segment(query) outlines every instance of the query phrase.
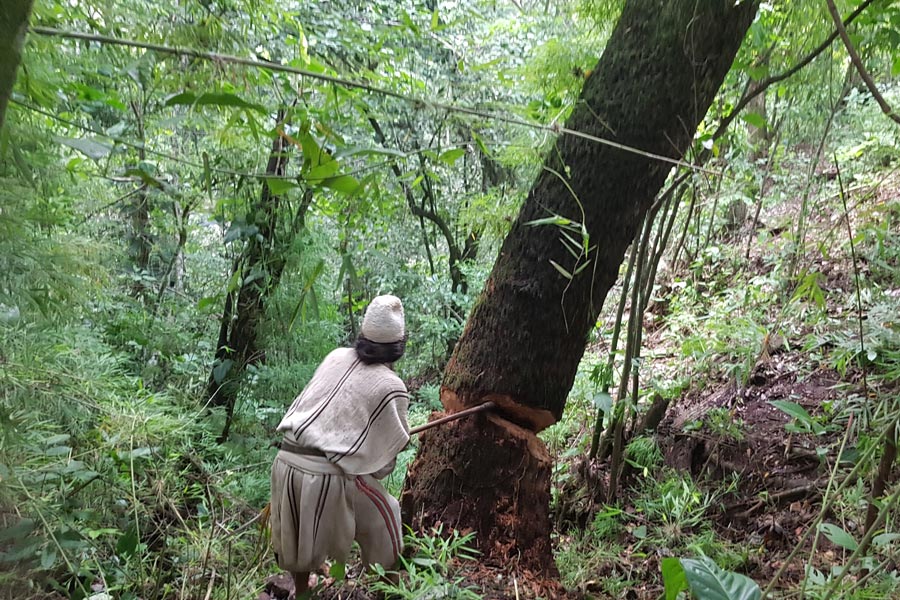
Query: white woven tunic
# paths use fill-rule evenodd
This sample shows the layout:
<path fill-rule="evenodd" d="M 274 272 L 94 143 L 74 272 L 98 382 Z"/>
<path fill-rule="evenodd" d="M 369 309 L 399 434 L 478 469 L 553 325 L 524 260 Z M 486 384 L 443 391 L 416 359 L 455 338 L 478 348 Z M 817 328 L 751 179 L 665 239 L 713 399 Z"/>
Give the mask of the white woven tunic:
<path fill-rule="evenodd" d="M 368 365 L 360 361 L 354 349 L 338 349 L 328 355 L 307 386 L 293 403 L 278 427 L 290 444 L 302 450 L 303 454 L 281 450 L 272 467 L 272 539 L 279 567 L 296 573 L 316 570 L 327 557 L 341 561 L 345 560 L 354 539 L 360 543 L 364 563 L 379 563 L 390 569 L 398 557 L 403 545 L 399 505 L 375 479 L 388 474 L 393 467 L 397 454 L 409 440 L 407 420 L 408 398 L 405 385 L 390 368 L 383 364 Z"/>
<path fill-rule="evenodd" d="M 297 397 L 279 425 L 278 430 L 284 432 L 286 440 L 298 446 L 322 451 L 327 459 L 347 474 L 357 475 L 372 474 L 389 465 L 409 440 L 407 420 L 408 398 L 406 387 L 394 371 L 384 364 L 366 364 L 359 360 L 353 348 L 341 348 L 330 353 L 316 371 L 313 377 L 301 394 Z"/>

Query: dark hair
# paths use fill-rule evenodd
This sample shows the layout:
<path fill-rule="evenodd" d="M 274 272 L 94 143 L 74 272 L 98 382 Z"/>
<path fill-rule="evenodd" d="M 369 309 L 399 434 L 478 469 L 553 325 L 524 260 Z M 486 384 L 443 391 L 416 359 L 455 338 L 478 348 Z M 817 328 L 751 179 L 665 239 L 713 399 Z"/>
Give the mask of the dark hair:
<path fill-rule="evenodd" d="M 374 342 L 360 335 L 356 341 L 355 348 L 357 354 L 361 361 L 367 364 L 386 363 L 392 363 L 400 359 L 404 353 L 407 339 L 406 336 L 396 342 L 386 343 L 380 343 Z"/>

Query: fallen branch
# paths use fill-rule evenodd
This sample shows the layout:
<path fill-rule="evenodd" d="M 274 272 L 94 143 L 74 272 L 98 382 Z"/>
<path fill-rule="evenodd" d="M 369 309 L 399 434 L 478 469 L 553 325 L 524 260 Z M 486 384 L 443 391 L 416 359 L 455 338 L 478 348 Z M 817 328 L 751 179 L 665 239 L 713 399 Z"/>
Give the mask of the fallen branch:
<path fill-rule="evenodd" d="M 808 484 L 788 489 L 782 490 L 776 493 L 768 494 L 766 498 L 757 500 L 754 504 L 742 512 L 735 515 L 736 518 L 745 519 L 767 504 L 775 504 L 809 496 L 821 495 L 818 484 L 814 482 Z M 726 513 L 747 505 L 752 501 L 748 499 L 731 505 L 726 508 Z"/>

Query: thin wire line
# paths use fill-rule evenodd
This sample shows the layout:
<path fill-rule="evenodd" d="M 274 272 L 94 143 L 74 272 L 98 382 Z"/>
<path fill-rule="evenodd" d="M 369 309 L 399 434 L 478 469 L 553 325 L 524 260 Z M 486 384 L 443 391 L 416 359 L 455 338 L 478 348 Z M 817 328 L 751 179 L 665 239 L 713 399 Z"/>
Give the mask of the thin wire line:
<path fill-rule="evenodd" d="M 235 56 L 192 49 L 175 47 L 103 35 L 82 33 L 37 26 L 29 28 L 31 32 L 41 35 L 93 41 L 105 44 L 128 46 L 172 55 L 193 57 L 214 62 L 238 64 L 250 67 L 294 74 L 343 86 L 367 91 L 422 106 L 426 106 L 449 112 L 453 112 L 547 132 L 569 135 L 662 162 L 718 176 L 720 172 L 666 156 L 649 152 L 604 138 L 561 126 L 557 124 L 549 125 L 538 124 L 515 117 L 468 107 L 408 96 L 398 92 L 356 81 L 349 80 L 336 76 L 319 73 L 296 67 Z"/>
<path fill-rule="evenodd" d="M 141 149 L 148 153 L 162 157 L 187 166 L 202 169 L 207 169 L 205 165 L 168 153 L 150 148 L 143 144 L 129 141 L 80 124 L 63 118 L 38 107 L 13 98 L 9 98 L 11 103 L 87 133 L 106 138 L 123 145 L 137 149 Z M 292 181 L 297 181 L 303 176 L 297 175 L 273 175 L 262 173 L 250 173 L 210 166 L 209 171 L 239 177 L 262 179 L 276 179 Z M 405 158 L 433 149 L 424 148 L 419 150 L 408 152 L 398 152 L 397 156 L 374 165 L 370 165 L 351 171 L 337 174 L 332 177 L 353 176 L 376 170 L 383 166 L 390 164 L 396 158 Z M 306 182 L 320 182 L 331 177 L 322 177 L 324 178 L 302 178 Z M 126 180 L 116 180 L 121 183 Z"/>

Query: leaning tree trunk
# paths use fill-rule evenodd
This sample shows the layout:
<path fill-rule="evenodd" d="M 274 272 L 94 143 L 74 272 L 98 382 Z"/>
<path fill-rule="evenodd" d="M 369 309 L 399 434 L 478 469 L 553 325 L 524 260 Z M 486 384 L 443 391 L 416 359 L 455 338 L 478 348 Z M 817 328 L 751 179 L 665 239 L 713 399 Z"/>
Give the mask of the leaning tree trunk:
<path fill-rule="evenodd" d="M 32 0 L 3 0 L 0 6 L 0 131 L 3 126 L 8 103 L 16 77 L 17 68 L 21 59 L 21 50 L 32 5 Z"/>
<path fill-rule="evenodd" d="M 410 473 L 402 501 L 407 520 L 418 529 L 439 523 L 477 531 L 479 547 L 491 563 L 554 573 L 549 536 L 550 457 L 535 433 L 559 420 L 590 333 L 636 228 L 670 171 L 670 164 L 564 133 L 557 141 L 506 240 L 446 370 L 440 396 L 445 409 L 452 412 L 491 400 L 501 407 L 501 414 L 457 422 L 427 434 Z M 684 153 L 723 80 L 756 11 L 756 3 L 727 0 L 629 0 L 600 61 L 586 81 L 579 101 L 566 127 L 675 159 Z M 532 225 L 533 221 L 557 215 L 585 225 L 590 252 L 576 260 L 561 239 L 557 225 Z M 572 275 L 589 260 L 589 264 L 573 277 L 563 276 L 553 262 Z"/>

